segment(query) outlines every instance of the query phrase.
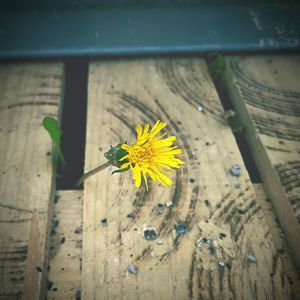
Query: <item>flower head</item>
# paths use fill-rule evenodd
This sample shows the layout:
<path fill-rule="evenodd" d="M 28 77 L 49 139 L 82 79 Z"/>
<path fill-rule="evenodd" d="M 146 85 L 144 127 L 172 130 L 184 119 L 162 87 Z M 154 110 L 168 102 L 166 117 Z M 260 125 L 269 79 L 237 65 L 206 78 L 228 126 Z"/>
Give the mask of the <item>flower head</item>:
<path fill-rule="evenodd" d="M 166 124 L 158 120 L 149 133 L 150 126 L 146 123 L 144 130 L 140 124 L 136 126 L 137 137 L 136 142 L 132 145 L 122 144 L 121 148 L 129 153 L 120 159 L 120 162 L 125 162 L 121 165 L 120 170 L 130 168 L 132 172 L 136 187 L 139 188 L 141 184 L 142 175 L 143 177 L 148 191 L 148 187 L 147 176 L 149 175 L 152 180 L 156 182 L 160 182 L 163 186 L 171 185 L 172 183 L 171 179 L 165 175 L 169 171 L 173 171 L 173 168 L 179 168 L 184 162 L 174 156 L 183 152 L 182 150 L 172 145 L 176 138 L 175 136 L 164 138 L 166 134 L 158 135 L 161 130 L 166 126 Z"/>

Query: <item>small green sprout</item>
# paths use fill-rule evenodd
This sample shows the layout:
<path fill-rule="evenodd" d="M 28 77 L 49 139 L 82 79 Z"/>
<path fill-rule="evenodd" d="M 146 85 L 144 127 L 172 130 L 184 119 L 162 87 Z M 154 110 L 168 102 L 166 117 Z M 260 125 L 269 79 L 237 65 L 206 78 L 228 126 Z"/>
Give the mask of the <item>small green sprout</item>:
<path fill-rule="evenodd" d="M 54 118 L 50 117 L 45 117 L 43 120 L 43 125 L 44 127 L 48 132 L 54 145 L 55 149 L 56 152 L 60 160 L 65 164 L 65 161 L 61 147 L 61 139 L 62 131 L 58 123 Z"/>
<path fill-rule="evenodd" d="M 217 80 L 221 79 L 221 77 L 226 67 L 226 62 L 224 56 L 218 53 L 214 53 L 210 56 L 212 56 L 212 62 L 209 63 L 209 69 L 213 80 Z"/>

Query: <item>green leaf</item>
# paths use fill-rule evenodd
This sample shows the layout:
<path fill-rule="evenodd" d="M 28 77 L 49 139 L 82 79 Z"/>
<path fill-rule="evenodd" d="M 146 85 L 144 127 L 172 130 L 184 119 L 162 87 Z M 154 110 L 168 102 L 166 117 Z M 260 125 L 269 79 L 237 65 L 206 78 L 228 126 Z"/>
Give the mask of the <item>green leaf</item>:
<path fill-rule="evenodd" d="M 209 64 L 209 69 L 213 80 L 217 80 L 220 79 L 222 74 L 225 70 L 226 66 L 226 62 L 224 56 L 218 53 L 215 53 L 210 56 L 212 56 L 212 60 Z"/>
<path fill-rule="evenodd" d="M 54 145 L 60 159 L 64 164 L 65 162 L 61 147 L 61 139 L 62 131 L 58 123 L 54 118 L 50 117 L 45 117 L 43 120 L 43 125 L 44 127 L 48 132 Z"/>

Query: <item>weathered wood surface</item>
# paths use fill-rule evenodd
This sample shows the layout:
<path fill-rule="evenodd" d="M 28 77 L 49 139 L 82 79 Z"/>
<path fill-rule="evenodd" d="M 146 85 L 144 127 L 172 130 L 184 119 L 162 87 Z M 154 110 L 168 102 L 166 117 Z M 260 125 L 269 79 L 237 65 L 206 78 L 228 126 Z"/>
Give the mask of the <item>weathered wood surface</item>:
<path fill-rule="evenodd" d="M 178 135 L 177 145 L 185 150 L 181 158 L 187 162 L 181 170 L 173 174 L 173 188 L 165 188 L 151 183 L 149 193 L 143 188 L 136 190 L 129 172 L 111 176 L 112 169 L 105 170 L 86 181 L 84 190 L 82 292 L 83 299 L 276 299 L 291 299 L 290 285 L 285 275 L 271 235 L 258 202 L 230 128 L 221 116 L 223 111 L 215 89 L 209 77 L 205 63 L 200 59 L 158 59 L 154 60 L 138 60 L 97 62 L 90 64 L 88 95 L 88 116 L 85 171 L 90 170 L 105 161 L 103 154 L 109 147 L 123 141 L 134 142 L 136 124 L 149 122 L 153 125 L 157 119 L 168 122 L 168 133 Z M 155 226 L 160 234 L 156 241 L 146 241 L 143 237 L 143 229 L 146 224 Z M 189 226 L 186 235 L 174 235 L 174 226 L 179 221 Z M 230 176 L 229 170 L 234 163 L 241 166 L 241 177 Z M 159 203 L 164 204 L 171 199 L 174 205 L 172 209 L 165 207 L 163 213 L 159 214 L 156 208 Z M 138 267 L 138 274 L 130 274 L 126 269 L 131 263 Z M 107 219 L 106 227 L 100 222 Z"/>
<path fill-rule="evenodd" d="M 285 276 L 281 277 L 285 280 L 288 279 L 288 283 L 291 289 L 291 299 L 300 299 L 300 280 L 298 272 L 297 274 L 297 269 L 294 263 L 293 257 L 291 251 L 287 245 L 285 235 L 284 235 L 279 222 L 274 211 L 271 200 L 268 197 L 265 191 L 263 184 L 253 184 L 254 190 L 255 188 L 256 198 L 263 212 L 265 218 L 270 229 L 271 234 L 273 238 L 276 249 L 276 255 L 278 255 L 282 263 L 283 267 L 282 271 Z"/>
<path fill-rule="evenodd" d="M 0 187 L 0 242 L 1 246 L 0 263 L 0 299 L 14 299 L 19 297 L 23 294 L 24 270 L 26 262 L 32 216 L 32 212 L 35 208 L 37 213 L 42 215 L 47 219 L 48 206 L 51 193 L 51 185 L 52 175 L 51 156 L 47 155 L 51 148 L 51 142 L 49 136 L 42 126 L 42 118 L 47 115 L 57 116 L 59 103 L 61 99 L 63 70 L 62 64 L 46 63 L 48 64 L 13 64 L 0 66 L 0 138 L 1 142 L 0 151 L 1 178 Z"/>
<path fill-rule="evenodd" d="M 27 249 L 27 257 L 26 264 L 24 272 L 24 286 L 23 299 L 27 299 L 38 300 L 45 297 L 45 276 L 44 265 L 45 255 L 46 241 L 45 237 L 47 233 L 46 222 L 45 216 L 40 216 L 38 212 L 33 210 L 31 222 L 29 239 Z"/>
<path fill-rule="evenodd" d="M 225 71 L 224 81 L 240 118 L 245 125 L 247 137 L 267 190 L 274 204 L 277 213 L 293 251 L 299 268 L 300 266 L 300 155 L 300 87 L 299 83 L 300 73 L 300 56 L 251 56 L 246 58 L 237 57 L 227 58 L 227 67 Z"/>
<path fill-rule="evenodd" d="M 58 191 L 56 198 L 53 215 L 51 234 L 48 280 L 47 285 L 47 299 L 60 299 L 64 300 L 71 299 L 80 299 L 81 291 L 80 292 L 81 280 L 81 263 L 82 241 L 82 191 Z"/>

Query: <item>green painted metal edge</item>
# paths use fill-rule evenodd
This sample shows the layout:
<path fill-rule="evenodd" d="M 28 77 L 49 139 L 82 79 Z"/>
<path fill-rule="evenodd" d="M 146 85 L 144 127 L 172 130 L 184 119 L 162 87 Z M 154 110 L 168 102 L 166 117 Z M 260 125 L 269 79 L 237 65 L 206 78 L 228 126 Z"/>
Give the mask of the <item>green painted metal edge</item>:
<path fill-rule="evenodd" d="M 0 58 L 13 57 L 27 57 L 93 55 L 120 55 L 143 54 L 184 53 L 218 51 L 250 51 L 273 50 L 295 50 L 300 48 L 300 4 L 292 3 L 288 4 L 218 5 L 152 6 L 108 6 L 55 9 L 14 9 L 0 10 Z"/>

